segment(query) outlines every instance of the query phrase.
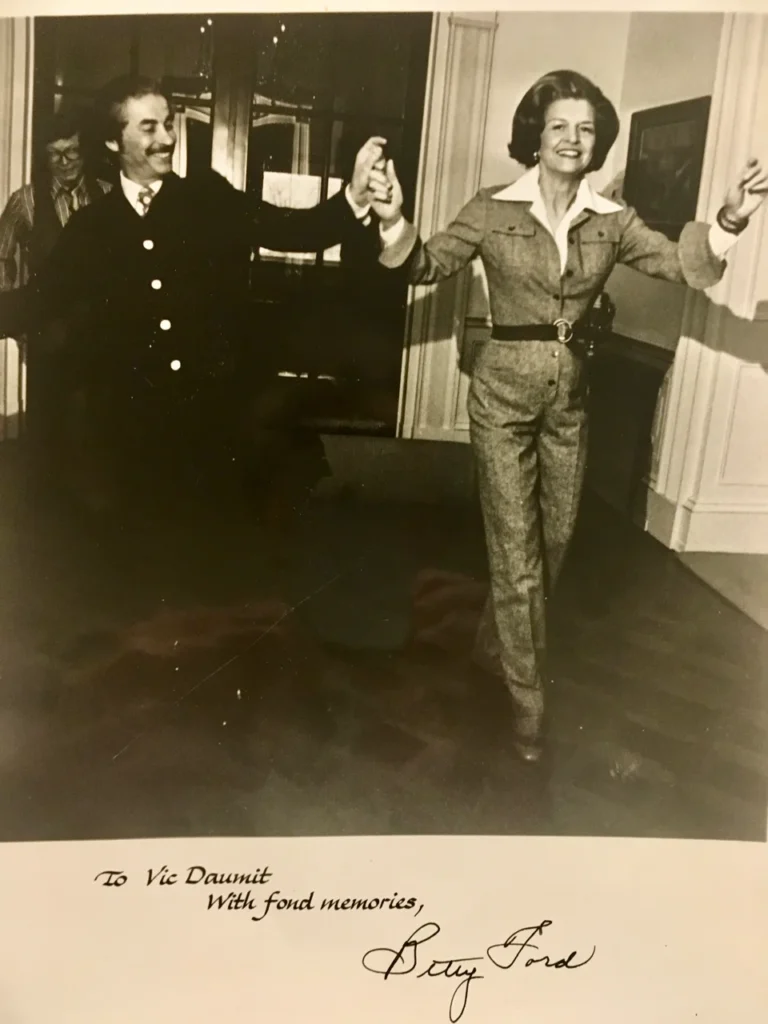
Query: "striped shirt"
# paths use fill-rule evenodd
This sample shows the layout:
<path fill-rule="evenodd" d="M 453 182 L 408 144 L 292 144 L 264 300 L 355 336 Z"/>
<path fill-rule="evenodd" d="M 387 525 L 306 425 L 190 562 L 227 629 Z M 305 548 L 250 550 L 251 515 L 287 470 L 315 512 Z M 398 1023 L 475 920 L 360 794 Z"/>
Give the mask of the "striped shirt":
<path fill-rule="evenodd" d="M 23 273 L 30 233 L 33 225 L 35 201 L 33 185 L 27 184 L 12 194 L 0 218 L 0 291 L 10 290 L 17 281 L 19 265 Z M 72 213 L 93 201 L 83 179 L 70 191 L 54 181 L 51 193 L 57 216 L 62 226 L 66 224 Z M 111 189 L 110 183 L 101 180 L 97 183 L 105 194 Z M 16 260 L 21 257 L 20 265 Z"/>

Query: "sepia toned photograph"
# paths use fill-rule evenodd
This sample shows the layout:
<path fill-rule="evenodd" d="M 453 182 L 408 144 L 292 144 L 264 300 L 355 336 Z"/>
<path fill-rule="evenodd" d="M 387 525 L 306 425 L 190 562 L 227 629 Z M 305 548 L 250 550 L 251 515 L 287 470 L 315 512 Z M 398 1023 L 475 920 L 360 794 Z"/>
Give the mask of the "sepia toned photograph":
<path fill-rule="evenodd" d="M 220 836 L 578 836 L 766 842 L 768 799 L 768 318 L 768 109 L 760 95 L 768 44 L 746 46 L 740 21 L 718 13 L 582 12 L 219 13 L 0 18 L 0 841 L 9 842 Z"/>

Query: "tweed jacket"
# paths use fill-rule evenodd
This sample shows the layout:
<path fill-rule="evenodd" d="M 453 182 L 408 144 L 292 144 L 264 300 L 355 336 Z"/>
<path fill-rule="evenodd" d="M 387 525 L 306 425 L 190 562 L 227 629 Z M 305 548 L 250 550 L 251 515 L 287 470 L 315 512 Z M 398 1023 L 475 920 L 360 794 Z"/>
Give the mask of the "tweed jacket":
<path fill-rule="evenodd" d="M 402 267 L 413 285 L 438 282 L 458 273 L 479 255 L 486 273 L 493 324 L 508 326 L 552 323 L 560 317 L 575 322 L 588 313 L 618 262 L 650 276 L 703 289 L 715 285 L 724 274 L 725 261 L 714 253 L 709 242 L 710 225 L 695 222 L 685 225 L 678 244 L 649 228 L 632 208 L 604 202 L 600 208 L 607 212 L 584 210 L 575 217 L 569 228 L 567 260 L 563 269 L 554 236 L 531 214 L 531 203 L 494 199 L 507 185 L 481 189 L 446 228 L 423 243 L 414 225 L 407 223 L 395 242 L 385 247 L 379 256 L 380 264 L 391 269 Z"/>
<path fill-rule="evenodd" d="M 98 202 L 76 212 L 64 228 L 47 263 L 29 285 L 0 295 L 0 335 L 17 335 L 62 315 L 75 325 L 69 332 L 73 358 L 83 373 L 93 372 L 97 381 L 117 386 L 119 377 L 150 388 L 176 387 L 185 380 L 203 380 L 232 370 L 231 347 L 258 339 L 259 327 L 248 307 L 251 247 L 261 246 L 280 251 L 320 251 L 363 231 L 343 192 L 314 208 L 294 210 L 274 207 L 232 187 L 223 177 L 212 172 L 186 178 L 169 175 L 143 218 L 133 210 L 121 188 L 115 188 Z"/>

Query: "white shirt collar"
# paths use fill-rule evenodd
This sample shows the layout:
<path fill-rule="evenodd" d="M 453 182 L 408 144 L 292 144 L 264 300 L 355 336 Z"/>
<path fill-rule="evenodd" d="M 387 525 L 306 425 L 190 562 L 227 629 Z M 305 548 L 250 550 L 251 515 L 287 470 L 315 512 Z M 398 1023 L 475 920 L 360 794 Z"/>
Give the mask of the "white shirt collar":
<path fill-rule="evenodd" d="M 527 171 L 511 185 L 492 196 L 493 200 L 527 202 L 533 204 L 537 212 L 544 209 L 539 184 L 539 167 L 534 167 Z M 575 218 L 580 213 L 587 210 L 599 214 L 606 214 L 620 211 L 622 206 L 595 192 L 586 178 L 582 178 L 575 199 L 569 211 L 569 219 Z"/>
<path fill-rule="evenodd" d="M 163 184 L 162 179 L 159 179 L 146 186 L 137 183 L 129 179 L 121 172 L 120 177 L 120 182 L 123 193 L 128 201 L 134 209 L 141 209 L 141 205 L 139 202 L 139 194 L 146 188 L 151 189 L 156 196 Z"/>

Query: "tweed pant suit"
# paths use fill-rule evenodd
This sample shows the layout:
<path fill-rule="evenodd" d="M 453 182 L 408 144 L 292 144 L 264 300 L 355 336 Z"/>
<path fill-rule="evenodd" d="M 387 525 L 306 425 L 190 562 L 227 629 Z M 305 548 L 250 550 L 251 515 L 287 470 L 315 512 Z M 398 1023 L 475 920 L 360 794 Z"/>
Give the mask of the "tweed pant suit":
<path fill-rule="evenodd" d="M 557 579 L 573 533 L 584 477 L 587 440 L 587 367 L 579 350 L 556 340 L 501 340 L 494 336 L 479 344 L 472 371 L 468 408 L 490 567 L 491 597 L 478 642 L 492 658 L 496 646 L 503 675 L 519 707 L 540 710 L 545 669 L 547 595 Z M 446 229 L 423 243 L 413 225 L 401 222 L 396 238 L 386 241 L 379 261 L 390 268 L 407 266 L 411 284 L 428 284 L 449 278 L 479 256 L 487 277 L 494 330 L 540 324 L 551 325 L 561 318 L 574 325 L 588 314 L 618 262 L 648 275 L 701 289 L 715 284 L 723 274 L 724 262 L 711 246 L 709 224 L 688 223 L 678 244 L 646 226 L 634 211 L 595 193 L 585 178 L 581 183 L 575 201 L 555 234 L 548 225 L 535 167 L 510 186 L 484 189 L 471 199 Z"/>

